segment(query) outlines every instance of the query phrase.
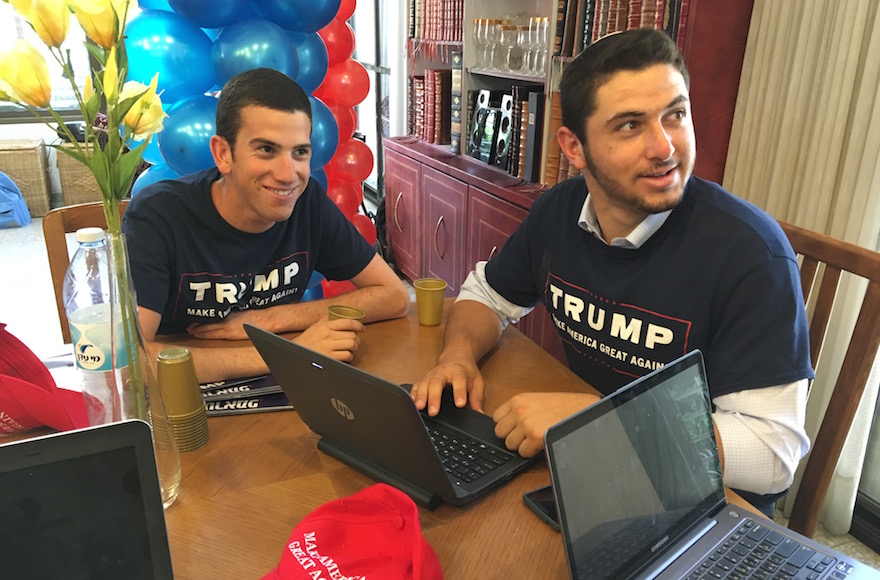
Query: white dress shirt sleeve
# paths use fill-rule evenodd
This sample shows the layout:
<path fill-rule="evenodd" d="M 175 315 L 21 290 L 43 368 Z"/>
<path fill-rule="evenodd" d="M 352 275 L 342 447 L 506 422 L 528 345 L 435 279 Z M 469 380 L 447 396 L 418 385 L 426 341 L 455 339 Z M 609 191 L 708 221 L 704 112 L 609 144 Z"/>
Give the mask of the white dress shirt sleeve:
<path fill-rule="evenodd" d="M 532 311 L 533 307 L 525 307 L 517 305 L 507 300 L 493 289 L 487 281 L 485 273 L 486 261 L 480 261 L 476 265 L 474 270 L 470 273 L 461 287 L 456 302 L 460 300 L 470 300 L 480 302 L 495 312 L 501 321 L 503 330 L 510 323 L 516 323 L 523 316 Z"/>
<path fill-rule="evenodd" d="M 799 462 L 809 450 L 810 442 L 804 428 L 808 383 L 807 378 L 788 384 L 747 390 L 716 397 L 713 401 L 717 410 L 712 415 L 722 443 L 724 458 L 724 483 L 729 487 L 761 494 L 771 494 L 783 491 L 791 485 Z"/>

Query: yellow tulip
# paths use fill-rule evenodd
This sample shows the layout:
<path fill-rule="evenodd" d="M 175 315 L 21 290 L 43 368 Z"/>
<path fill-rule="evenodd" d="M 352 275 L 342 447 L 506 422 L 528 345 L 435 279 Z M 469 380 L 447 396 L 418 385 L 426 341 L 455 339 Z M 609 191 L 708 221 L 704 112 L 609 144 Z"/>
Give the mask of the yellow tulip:
<path fill-rule="evenodd" d="M 94 88 L 92 79 L 90 74 L 86 78 L 83 93 L 83 98 L 84 102 L 88 102 L 94 95 Z"/>
<path fill-rule="evenodd" d="M 60 47 L 66 38 L 69 26 L 70 14 L 67 5 L 67 0 L 38 0 L 24 1 L 18 0 L 12 3 L 16 10 L 29 21 L 37 34 L 47 46 Z"/>
<path fill-rule="evenodd" d="M 68 0 L 68 4 L 73 10 L 76 17 L 87 36 L 104 49 L 109 49 L 119 41 L 124 27 L 123 20 L 127 12 L 128 0 Z"/>
<path fill-rule="evenodd" d="M 156 93 L 158 78 L 157 72 L 148 87 L 136 81 L 129 81 L 125 83 L 120 94 L 120 100 L 124 100 L 137 94 L 144 93 L 141 97 L 132 107 L 123 119 L 123 124 L 134 134 L 136 139 L 143 140 L 162 130 L 164 117 L 168 116 L 163 111 L 160 97 Z"/>
<path fill-rule="evenodd" d="M 115 103 L 117 95 L 119 81 L 116 51 L 115 44 L 110 50 L 103 74 L 102 81 L 104 94 L 108 103 Z"/>
<path fill-rule="evenodd" d="M 24 40 L 18 39 L 12 50 L 0 55 L 0 78 L 11 91 L 6 91 L 13 100 L 21 102 L 36 108 L 46 108 L 51 100 L 51 87 L 47 64 L 43 56 L 31 45 Z"/>

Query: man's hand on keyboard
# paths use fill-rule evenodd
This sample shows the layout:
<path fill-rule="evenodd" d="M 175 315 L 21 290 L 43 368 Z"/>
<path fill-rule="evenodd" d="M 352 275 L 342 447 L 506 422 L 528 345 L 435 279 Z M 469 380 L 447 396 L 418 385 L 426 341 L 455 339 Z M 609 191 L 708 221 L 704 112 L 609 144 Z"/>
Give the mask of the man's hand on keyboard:
<path fill-rule="evenodd" d="M 419 411 L 427 407 L 429 416 L 436 416 L 441 406 L 441 398 L 444 388 L 451 388 L 454 402 L 457 407 L 464 407 L 469 401 L 471 408 L 482 413 L 482 405 L 484 384 L 482 376 L 476 364 L 472 363 L 456 361 L 456 362 L 441 362 L 422 379 L 414 384 L 410 394 Z"/>
<path fill-rule="evenodd" d="M 522 393 L 515 396 L 500 406 L 492 416 L 496 423 L 495 435 L 505 440 L 505 444 L 508 449 L 518 451 L 521 456 L 526 457 L 534 456 L 543 449 L 543 435 L 549 427 L 598 401 L 599 396 L 583 393 Z"/>

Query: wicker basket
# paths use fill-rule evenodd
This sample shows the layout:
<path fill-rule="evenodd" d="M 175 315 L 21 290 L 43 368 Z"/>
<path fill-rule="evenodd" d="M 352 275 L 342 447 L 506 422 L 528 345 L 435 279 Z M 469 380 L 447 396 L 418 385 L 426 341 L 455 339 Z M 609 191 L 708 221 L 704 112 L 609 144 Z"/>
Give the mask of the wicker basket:
<path fill-rule="evenodd" d="M 47 158 L 44 143 L 40 138 L 36 140 L 0 140 L 0 171 L 7 174 L 20 189 L 32 217 L 41 217 L 50 210 L 50 193 Z"/>
<path fill-rule="evenodd" d="M 93 175 L 87 167 L 63 152 L 56 151 L 56 161 L 59 172 L 60 182 L 64 205 L 71 205 L 102 200 L 102 195 Z"/>

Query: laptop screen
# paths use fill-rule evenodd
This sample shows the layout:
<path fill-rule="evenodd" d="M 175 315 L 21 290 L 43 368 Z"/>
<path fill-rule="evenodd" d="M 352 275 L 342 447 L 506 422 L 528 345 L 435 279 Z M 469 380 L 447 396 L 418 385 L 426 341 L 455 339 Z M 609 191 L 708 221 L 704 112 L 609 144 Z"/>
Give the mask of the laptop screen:
<path fill-rule="evenodd" d="M 0 447 L 0 555 L 2 576 L 12 578 L 58 578 L 81 579 L 104 578 L 171 578 L 171 571 L 162 508 L 154 464 L 147 463 L 147 474 L 142 473 L 145 457 L 152 462 L 152 446 L 148 426 L 141 424 L 146 439 L 136 443 L 131 440 L 132 426 L 120 423 L 112 426 L 67 433 Z"/>
<path fill-rule="evenodd" d="M 662 552 L 664 548 L 724 499 L 724 493 L 702 357 L 695 352 L 631 384 L 563 423 L 552 428 L 548 436 L 548 452 L 566 549 L 574 578 L 625 578 L 635 573 Z"/>

